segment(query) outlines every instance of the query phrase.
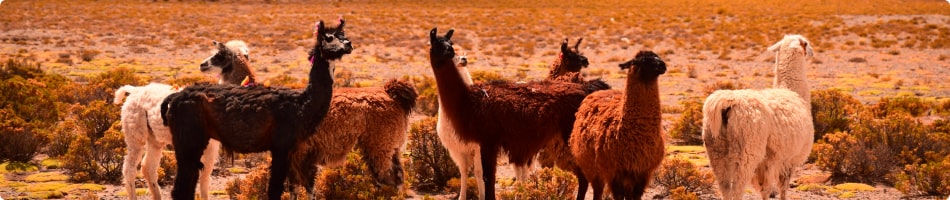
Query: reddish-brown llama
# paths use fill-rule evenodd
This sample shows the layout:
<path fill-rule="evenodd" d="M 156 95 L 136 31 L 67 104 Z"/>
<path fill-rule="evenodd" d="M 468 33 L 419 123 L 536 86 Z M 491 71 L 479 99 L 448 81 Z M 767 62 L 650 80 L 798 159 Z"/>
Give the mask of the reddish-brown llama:
<path fill-rule="evenodd" d="M 603 199 L 603 186 L 608 183 L 614 199 L 640 199 L 652 175 L 664 158 L 664 141 L 662 137 L 660 102 L 657 79 L 659 75 L 665 73 L 666 65 L 655 53 L 648 51 L 640 51 L 633 60 L 620 64 L 620 68 L 628 70 L 625 91 L 612 90 L 596 92 L 587 97 L 576 114 L 577 118 L 569 144 L 576 163 L 593 187 L 595 200 Z"/>
<path fill-rule="evenodd" d="M 516 165 L 527 165 L 542 147 L 551 141 L 570 134 L 576 111 L 584 97 L 592 92 L 608 88 L 604 82 L 597 80 L 581 84 L 556 81 L 543 81 L 524 83 L 497 82 L 468 86 L 460 74 L 454 60 L 455 54 L 450 39 L 454 30 L 449 30 L 442 38 L 436 35 L 437 30 L 433 29 L 430 33 L 430 62 L 437 82 L 440 101 L 442 105 L 443 113 L 448 116 L 460 139 L 466 142 L 474 142 L 480 146 L 481 162 L 485 184 L 485 199 L 494 199 L 494 184 L 497 156 L 500 151 L 506 151 L 510 162 Z"/>

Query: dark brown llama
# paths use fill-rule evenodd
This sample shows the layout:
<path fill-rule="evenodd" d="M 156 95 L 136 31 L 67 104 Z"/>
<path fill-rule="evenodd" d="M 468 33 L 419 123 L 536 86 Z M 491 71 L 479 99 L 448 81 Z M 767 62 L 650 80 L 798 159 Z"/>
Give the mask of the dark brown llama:
<path fill-rule="evenodd" d="M 405 142 L 409 128 L 409 114 L 414 107 L 418 94 L 410 82 L 392 79 L 384 83 L 383 87 L 355 88 L 337 88 L 334 92 L 329 113 L 313 135 L 305 139 L 291 153 L 291 171 L 290 182 L 294 185 L 302 183 L 310 195 L 314 195 L 313 190 L 318 165 L 329 167 L 342 165 L 346 160 L 346 155 L 355 148 L 360 150 L 363 155 L 362 159 L 368 164 L 378 184 L 391 185 L 400 185 L 403 181 L 403 171 L 400 159 L 401 149 Z"/>
<path fill-rule="evenodd" d="M 123 166 L 123 181 L 129 199 L 137 199 L 135 191 L 135 182 L 139 164 L 143 162 L 142 169 L 146 184 L 152 199 L 161 199 L 162 192 L 158 183 L 158 176 L 157 171 L 163 154 L 161 152 L 167 145 L 172 143 L 172 137 L 168 128 L 162 123 L 160 104 L 167 96 L 180 90 L 173 86 L 155 83 L 144 86 L 136 86 L 126 85 L 116 90 L 114 104 L 122 104 L 121 123 L 127 148 Z M 225 45 L 216 41 L 211 41 L 215 48 L 211 56 L 199 65 L 201 70 L 218 76 L 220 84 L 241 84 L 241 79 L 226 77 L 245 77 L 254 78 L 246 60 L 248 51 L 245 43 L 238 40 L 232 40 Z M 211 140 L 202 157 L 202 164 L 208 166 L 200 171 L 199 185 L 200 197 L 204 199 L 209 199 L 210 178 L 214 165 L 217 160 L 220 143 L 216 140 Z M 231 70 L 206 70 L 214 68 L 222 69 L 229 68 Z"/>
<path fill-rule="evenodd" d="M 343 30 L 345 23 L 341 17 L 339 27 L 324 27 L 323 21 L 316 23 L 316 42 L 309 56 L 312 64 L 307 87 L 302 91 L 280 88 L 273 88 L 261 86 L 245 86 L 201 84 L 190 86 L 177 93 L 170 95 L 162 104 L 162 117 L 165 123 L 171 130 L 178 167 L 175 184 L 171 196 L 176 199 L 194 199 L 194 190 L 197 179 L 197 171 L 203 167 L 199 160 L 201 153 L 210 139 L 218 139 L 227 150 L 242 153 L 270 151 L 272 158 L 268 191 L 268 199 L 280 199 L 289 169 L 289 152 L 304 138 L 314 134 L 316 128 L 328 113 L 332 92 L 332 80 L 333 62 L 352 51 L 352 47 Z"/>
<path fill-rule="evenodd" d="M 604 185 L 608 183 L 614 199 L 640 199 L 653 173 L 663 160 L 665 151 L 662 133 L 660 101 L 657 79 L 659 75 L 665 73 L 666 65 L 655 53 L 648 51 L 640 51 L 633 60 L 620 64 L 620 69 L 628 69 L 625 91 L 612 90 L 595 92 L 587 97 L 576 114 L 577 120 L 574 124 L 574 130 L 568 143 L 576 163 L 593 187 L 595 200 L 602 199 Z"/>
<path fill-rule="evenodd" d="M 511 163 L 523 166 L 529 164 L 538 151 L 548 143 L 571 133 L 575 113 L 584 97 L 591 92 L 608 88 L 602 81 L 596 80 L 582 84 L 554 81 L 540 81 L 525 83 L 496 82 L 467 86 L 454 61 L 455 53 L 450 39 L 454 30 L 449 30 L 443 38 L 436 35 L 437 29 L 432 29 L 430 33 L 430 62 L 436 79 L 442 111 L 450 120 L 461 141 L 477 143 L 480 147 L 481 163 L 485 188 L 485 199 L 494 199 L 494 182 L 497 158 L 499 151 L 506 151 Z"/>

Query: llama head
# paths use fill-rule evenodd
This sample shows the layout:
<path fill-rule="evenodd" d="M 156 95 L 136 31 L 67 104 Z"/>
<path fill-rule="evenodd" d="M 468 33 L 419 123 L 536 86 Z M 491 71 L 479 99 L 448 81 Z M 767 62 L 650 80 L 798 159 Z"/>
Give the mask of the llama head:
<path fill-rule="evenodd" d="M 451 38 L 455 30 L 453 29 L 448 30 L 444 36 L 437 36 L 437 28 L 433 28 L 430 32 L 430 43 L 431 47 L 430 52 L 430 58 L 434 64 L 438 61 L 443 61 L 447 60 L 451 61 L 456 55 L 455 51 L 452 45 Z M 433 67 L 437 67 L 435 64 Z"/>
<path fill-rule="evenodd" d="M 314 34 L 317 41 L 314 48 L 310 52 L 310 59 L 322 58 L 328 60 L 336 60 L 342 58 L 343 55 L 349 54 L 352 52 L 353 48 L 350 41 L 346 38 L 344 30 L 345 20 L 341 17 L 339 20 L 339 25 L 335 27 L 326 27 L 324 22 L 321 19 L 315 26 L 315 30 Z"/>
<path fill-rule="evenodd" d="M 466 53 L 462 53 L 462 55 L 458 56 L 458 66 L 461 67 L 467 67 L 468 61 L 467 55 Z"/>
<path fill-rule="evenodd" d="M 813 48 L 809 41 L 804 37 L 800 35 L 785 35 L 783 39 L 769 47 L 767 50 L 771 52 L 775 52 L 777 57 L 784 52 L 793 53 L 799 53 L 805 58 L 810 58 L 814 56 Z"/>
<path fill-rule="evenodd" d="M 560 56 L 561 60 L 561 64 L 567 71 L 576 72 L 580 72 L 581 68 L 588 67 L 589 63 L 588 59 L 579 52 L 579 44 L 582 42 L 583 38 L 578 39 L 573 49 L 573 51 L 568 45 L 568 39 L 566 38 L 561 45 L 561 51 Z"/>
<path fill-rule="evenodd" d="M 226 43 L 222 43 L 212 39 L 212 43 L 214 47 L 212 51 L 212 55 L 205 59 L 199 66 L 199 70 L 204 73 L 219 74 L 225 71 L 230 71 L 234 67 L 233 63 L 242 56 L 245 61 L 249 60 L 249 51 L 246 44 L 242 41 L 238 40 L 233 40 Z"/>
<path fill-rule="evenodd" d="M 658 77 L 660 75 L 665 73 L 666 69 L 666 64 L 658 55 L 651 51 L 640 51 L 632 60 L 619 64 L 620 69 L 629 69 L 628 76 L 635 75 L 642 79 L 649 79 Z M 631 69 L 629 68 L 634 67 Z"/>

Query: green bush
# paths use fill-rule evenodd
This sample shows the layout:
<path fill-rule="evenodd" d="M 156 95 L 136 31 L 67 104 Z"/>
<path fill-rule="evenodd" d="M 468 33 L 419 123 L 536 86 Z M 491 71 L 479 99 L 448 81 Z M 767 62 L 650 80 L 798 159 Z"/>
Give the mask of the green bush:
<path fill-rule="evenodd" d="M 409 172 L 408 181 L 412 187 L 418 190 L 432 192 L 445 190 L 450 179 L 460 177 L 459 171 L 450 156 L 448 150 L 443 147 L 435 129 L 436 129 L 437 118 L 433 117 L 427 117 L 411 125 L 409 135 L 409 143 L 406 145 L 409 152 L 409 161 L 406 166 Z"/>
<path fill-rule="evenodd" d="M 577 180 L 573 173 L 568 172 L 555 168 L 542 168 L 535 173 L 529 176 L 527 180 L 523 180 L 515 181 L 513 185 L 502 190 L 499 194 L 501 199 L 573 199 L 577 188 Z"/>
<path fill-rule="evenodd" d="M 815 132 L 814 137 L 815 141 L 820 140 L 826 133 L 842 132 L 846 132 L 850 131 L 849 125 L 852 123 L 852 117 L 856 111 L 862 109 L 862 104 L 850 95 L 842 91 L 835 89 L 829 89 L 825 90 L 811 91 L 811 110 Z"/>
<path fill-rule="evenodd" d="M 666 159 L 657 171 L 654 177 L 654 183 L 663 188 L 662 196 L 674 195 L 674 196 L 685 196 L 701 194 L 713 194 L 714 175 L 709 171 L 700 169 L 687 159 L 673 156 Z M 683 191 L 676 191 L 682 187 Z"/>
<path fill-rule="evenodd" d="M 375 179 L 371 176 L 372 173 L 367 164 L 361 159 L 362 155 L 357 150 L 347 155 L 347 162 L 341 167 L 323 169 L 317 179 L 316 189 L 319 193 L 320 199 L 400 199 L 405 198 L 407 190 L 391 186 L 381 185 L 377 186 Z"/>

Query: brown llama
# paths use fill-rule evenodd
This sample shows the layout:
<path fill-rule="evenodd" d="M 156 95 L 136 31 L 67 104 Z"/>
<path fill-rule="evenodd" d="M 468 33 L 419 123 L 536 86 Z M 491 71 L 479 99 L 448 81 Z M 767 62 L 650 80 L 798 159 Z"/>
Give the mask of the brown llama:
<path fill-rule="evenodd" d="M 448 117 L 442 114 L 441 107 L 437 125 L 438 134 L 443 145 L 449 152 L 451 157 L 457 166 L 462 176 L 467 178 L 469 169 L 476 163 L 480 163 L 479 146 L 473 143 L 461 141 L 450 124 Z M 552 64 L 548 79 L 553 81 L 558 80 L 573 82 L 578 83 L 583 83 L 583 78 L 579 71 L 583 68 L 589 65 L 587 58 L 580 54 L 578 49 L 582 38 L 575 44 L 573 52 L 568 46 L 568 41 L 566 38 L 561 45 L 561 52 Z M 473 84 L 467 69 L 467 56 L 463 55 L 458 57 L 458 62 L 459 72 L 465 82 L 469 86 Z M 480 196 L 484 196 L 484 181 L 482 177 L 481 167 L 474 167 L 474 174 L 478 184 Z M 530 165 L 524 166 L 516 166 L 515 167 L 518 180 L 525 180 L 530 167 Z M 467 190 L 468 186 L 467 181 L 462 181 L 460 184 L 458 199 L 467 199 Z M 555 140 L 559 143 L 566 143 L 567 137 L 560 140 Z M 565 154 L 570 156 L 569 151 Z"/>
<path fill-rule="evenodd" d="M 659 75 L 665 73 L 666 65 L 655 53 L 648 51 L 640 51 L 633 60 L 620 64 L 620 69 L 628 69 L 625 91 L 612 90 L 596 92 L 587 97 L 576 114 L 577 119 L 569 142 L 571 151 L 576 163 L 593 187 L 595 200 L 601 200 L 604 186 L 608 182 L 614 199 L 641 199 L 652 175 L 664 158 L 664 142 L 662 134 L 660 100 L 657 80 Z"/>
<path fill-rule="evenodd" d="M 123 181 L 129 199 L 136 199 L 135 182 L 138 166 L 144 160 L 142 168 L 148 190 L 153 199 L 161 199 L 161 189 L 158 184 L 158 176 L 157 171 L 163 154 L 161 152 L 167 145 L 173 143 L 171 134 L 160 118 L 160 104 L 167 96 L 180 90 L 172 86 L 158 83 L 151 83 L 145 86 L 136 86 L 126 85 L 116 90 L 114 104 L 122 104 L 121 123 L 127 148 L 123 166 Z M 222 79 L 218 81 L 223 84 L 241 84 L 241 79 L 226 77 L 246 77 L 253 78 L 247 60 L 247 45 L 243 42 L 235 40 L 226 44 L 212 41 L 215 48 L 211 56 L 200 64 L 200 70 L 215 74 Z M 211 140 L 204 152 L 201 160 L 203 165 L 209 166 L 201 170 L 199 178 L 200 196 L 203 199 L 209 199 L 210 176 L 217 159 L 220 143 L 216 140 Z M 207 70 L 212 68 L 225 69 L 229 68 L 233 70 Z"/>
<path fill-rule="evenodd" d="M 316 23 L 316 42 L 309 55 L 312 64 L 307 87 L 302 91 L 261 86 L 242 86 L 201 84 L 190 86 L 166 98 L 162 104 L 162 117 L 165 123 L 171 130 L 178 168 L 172 197 L 176 199 L 194 199 L 194 189 L 198 177 L 196 172 L 204 166 L 198 160 L 209 139 L 218 139 L 226 150 L 243 153 L 270 151 L 272 157 L 268 190 L 268 199 L 280 199 L 289 169 L 289 152 L 305 138 L 311 136 L 329 111 L 332 92 L 334 61 L 351 52 L 352 46 L 343 31 L 345 23 L 341 17 L 339 27 L 324 27 L 323 21 Z"/>
<path fill-rule="evenodd" d="M 539 150 L 551 141 L 570 134 L 574 119 L 574 114 L 585 96 L 595 91 L 606 89 L 606 84 L 599 80 L 592 81 L 581 84 L 556 81 L 539 81 L 524 83 L 496 82 L 467 86 L 455 63 L 455 52 L 450 39 L 455 30 L 449 30 L 442 38 L 436 35 L 437 29 L 432 29 L 430 33 L 431 48 L 430 53 L 430 61 L 436 80 L 443 114 L 447 116 L 461 141 L 478 143 L 485 188 L 484 199 L 494 199 L 494 184 L 497 156 L 500 151 L 506 152 L 511 163 L 522 166 L 528 165 Z"/>
<path fill-rule="evenodd" d="M 317 165 L 328 167 L 341 166 L 346 160 L 347 154 L 355 148 L 361 150 L 363 157 L 379 184 L 392 185 L 401 185 L 403 181 L 403 171 L 400 159 L 401 149 L 405 143 L 409 126 L 409 115 L 414 106 L 418 95 L 413 85 L 409 82 L 392 79 L 384 83 L 383 87 L 359 88 L 338 88 L 334 91 L 329 112 L 321 125 L 317 127 L 316 133 L 300 142 L 296 149 L 291 151 L 291 172 L 290 181 L 293 186 L 302 183 L 310 195 L 314 195 L 313 191 Z"/>

